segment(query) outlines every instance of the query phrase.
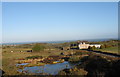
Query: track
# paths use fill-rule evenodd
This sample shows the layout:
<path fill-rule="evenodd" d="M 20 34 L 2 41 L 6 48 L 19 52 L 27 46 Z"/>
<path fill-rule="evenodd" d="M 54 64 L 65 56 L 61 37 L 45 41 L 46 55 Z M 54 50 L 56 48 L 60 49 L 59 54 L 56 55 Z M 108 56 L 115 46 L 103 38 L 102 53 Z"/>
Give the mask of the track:
<path fill-rule="evenodd" d="M 88 51 L 93 52 L 104 55 L 114 57 L 120 57 L 120 55 L 118 54 L 111 53 L 99 51 L 87 50 Z"/>

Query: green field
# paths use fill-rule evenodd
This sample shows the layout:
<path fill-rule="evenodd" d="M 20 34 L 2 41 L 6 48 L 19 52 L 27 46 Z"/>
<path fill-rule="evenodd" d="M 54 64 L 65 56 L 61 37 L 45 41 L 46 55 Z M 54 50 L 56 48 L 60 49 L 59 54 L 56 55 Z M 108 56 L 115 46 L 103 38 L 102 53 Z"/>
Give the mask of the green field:
<path fill-rule="evenodd" d="M 94 49 L 96 50 L 104 52 L 113 53 L 119 54 L 118 47 L 110 47 L 110 48 L 98 49 Z"/>

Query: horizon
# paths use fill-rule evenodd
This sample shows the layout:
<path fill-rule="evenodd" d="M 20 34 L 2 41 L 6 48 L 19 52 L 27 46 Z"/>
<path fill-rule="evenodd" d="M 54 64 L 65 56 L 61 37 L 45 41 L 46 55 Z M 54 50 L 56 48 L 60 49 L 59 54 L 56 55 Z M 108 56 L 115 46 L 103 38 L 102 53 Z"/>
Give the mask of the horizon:
<path fill-rule="evenodd" d="M 62 43 L 67 42 L 80 41 L 84 41 L 97 42 L 102 41 L 115 40 L 120 40 L 117 38 L 105 38 L 101 39 L 85 39 L 71 40 L 64 40 L 50 41 L 32 41 L 26 42 L 28 41 L 22 42 L 13 42 L 1 43 L 6 45 L 9 44 L 25 44 L 38 43 L 60 43 L 58 42 Z"/>
<path fill-rule="evenodd" d="M 48 41 L 73 40 L 88 39 L 111 38 L 118 38 L 118 3 L 116 2 L 29 2 L 13 2 L 7 3 L 9 2 L 5 2 L 3 3 L 2 3 L 3 23 L 3 42 L 2 40 L 3 43 L 22 42 L 41 41 Z"/>

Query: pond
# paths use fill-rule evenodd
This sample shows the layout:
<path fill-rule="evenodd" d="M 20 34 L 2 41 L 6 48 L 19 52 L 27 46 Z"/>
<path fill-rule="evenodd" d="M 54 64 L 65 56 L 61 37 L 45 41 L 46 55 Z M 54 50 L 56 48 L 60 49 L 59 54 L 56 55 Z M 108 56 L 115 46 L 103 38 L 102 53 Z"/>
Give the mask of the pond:
<path fill-rule="evenodd" d="M 16 66 L 22 65 L 26 65 L 30 63 L 23 63 L 21 64 L 16 64 Z"/>
<path fill-rule="evenodd" d="M 69 63 L 68 61 L 64 61 L 63 63 L 57 63 L 57 64 L 47 64 L 43 66 L 24 67 L 24 69 L 18 69 L 19 72 L 23 72 L 23 73 L 34 73 L 34 74 L 39 74 L 39 73 L 46 73 L 50 75 L 57 75 L 62 70 L 67 68 L 68 69 L 74 67 L 76 64 L 71 64 L 71 63 Z M 19 64 L 19 65 L 26 65 L 27 63 L 24 63 L 24 64 Z M 78 64 L 78 63 L 77 64 Z"/>

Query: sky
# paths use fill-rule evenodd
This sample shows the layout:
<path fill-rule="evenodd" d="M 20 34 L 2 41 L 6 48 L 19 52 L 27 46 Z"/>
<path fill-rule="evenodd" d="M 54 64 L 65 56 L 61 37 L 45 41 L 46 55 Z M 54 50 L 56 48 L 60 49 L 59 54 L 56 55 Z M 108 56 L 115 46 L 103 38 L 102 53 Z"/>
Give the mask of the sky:
<path fill-rule="evenodd" d="M 2 38 L 3 43 L 20 42 L 25 42 L 44 41 L 52 41 L 71 40 L 90 39 L 94 39 L 113 38 L 118 38 L 118 3 L 116 2 L 3 2 L 2 5 Z"/>

